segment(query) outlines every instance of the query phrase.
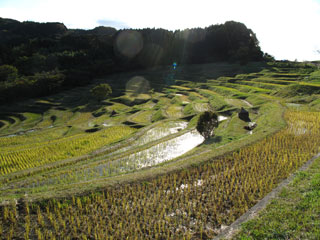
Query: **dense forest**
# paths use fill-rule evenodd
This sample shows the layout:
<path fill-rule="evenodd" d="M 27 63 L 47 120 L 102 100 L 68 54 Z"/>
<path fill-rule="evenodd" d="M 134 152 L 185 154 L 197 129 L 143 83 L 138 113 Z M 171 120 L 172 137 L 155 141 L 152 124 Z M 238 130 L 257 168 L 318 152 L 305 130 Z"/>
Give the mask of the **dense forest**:
<path fill-rule="evenodd" d="M 218 25 L 212 25 L 204 29 L 199 28 L 171 31 L 163 29 L 129 29 L 119 30 L 109 27 L 100 27 L 90 30 L 68 29 L 61 23 L 49 23 L 21 22 L 14 20 L 0 18 L 0 103 L 12 101 L 27 97 L 33 97 L 47 95 L 62 89 L 88 84 L 95 78 L 113 73 L 149 68 L 154 66 L 171 65 L 174 61 L 178 64 L 188 64 L 214 62 L 222 61 L 246 63 L 250 61 L 262 61 L 271 56 L 262 52 L 254 32 L 241 23 L 231 21 Z"/>

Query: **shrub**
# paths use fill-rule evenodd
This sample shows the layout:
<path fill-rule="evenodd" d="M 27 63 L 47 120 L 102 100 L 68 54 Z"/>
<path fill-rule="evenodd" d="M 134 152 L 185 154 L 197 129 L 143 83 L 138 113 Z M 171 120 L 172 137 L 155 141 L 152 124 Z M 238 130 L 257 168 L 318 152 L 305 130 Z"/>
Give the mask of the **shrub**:
<path fill-rule="evenodd" d="M 91 89 L 91 94 L 98 100 L 102 100 L 107 98 L 112 92 L 112 90 L 109 84 L 100 84 Z"/>
<path fill-rule="evenodd" d="M 210 138 L 210 137 L 214 136 L 214 130 L 218 125 L 218 117 L 216 113 L 205 111 L 200 115 L 196 128 L 201 135 L 206 139 Z"/>
<path fill-rule="evenodd" d="M 16 67 L 9 65 L 4 65 L 0 66 L 0 82 L 3 81 L 11 81 L 13 82 L 18 76 L 18 71 Z"/>

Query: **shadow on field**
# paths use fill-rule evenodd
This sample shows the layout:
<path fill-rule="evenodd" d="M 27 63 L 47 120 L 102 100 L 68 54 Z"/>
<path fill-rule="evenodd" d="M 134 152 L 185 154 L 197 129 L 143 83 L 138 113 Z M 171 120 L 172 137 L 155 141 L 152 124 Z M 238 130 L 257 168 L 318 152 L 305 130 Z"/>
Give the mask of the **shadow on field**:
<path fill-rule="evenodd" d="M 59 93 L 44 97 L 35 99 L 30 99 L 23 101 L 0 106 L 0 111 L 2 114 L 2 119 L 9 119 L 18 114 L 26 112 L 40 114 L 44 115 L 48 111 L 52 109 L 62 111 L 67 110 L 85 112 L 93 112 L 99 109 L 105 103 L 100 103 L 93 100 L 89 90 L 96 84 L 104 82 L 111 85 L 113 92 L 111 98 L 123 95 L 128 81 L 136 76 L 141 76 L 150 84 L 150 88 L 156 91 L 161 91 L 170 84 L 179 84 L 179 82 L 189 81 L 194 82 L 205 82 L 209 79 L 216 79 L 222 76 L 235 76 L 236 74 L 245 73 L 258 72 L 268 67 L 265 63 L 258 62 L 260 63 L 249 63 L 245 65 L 225 63 L 194 64 L 190 65 L 180 65 L 174 70 L 169 66 L 164 66 L 151 69 L 117 74 L 109 75 L 102 79 L 97 79 L 93 84 L 63 91 Z M 211 142 L 220 141 L 218 136 L 207 141 Z M 168 82 L 168 78 L 172 79 Z"/>
<path fill-rule="evenodd" d="M 214 136 L 214 137 L 207 139 L 202 143 L 208 145 L 209 145 L 213 143 L 218 143 L 222 141 L 222 136 Z"/>

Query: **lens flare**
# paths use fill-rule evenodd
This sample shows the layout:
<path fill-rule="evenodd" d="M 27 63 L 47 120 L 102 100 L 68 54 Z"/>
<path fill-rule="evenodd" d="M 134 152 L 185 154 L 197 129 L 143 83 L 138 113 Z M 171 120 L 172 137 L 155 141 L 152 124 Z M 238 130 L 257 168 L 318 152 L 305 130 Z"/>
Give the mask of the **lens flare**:
<path fill-rule="evenodd" d="M 177 63 L 175 61 L 173 64 L 173 69 L 175 70 L 177 67 Z"/>
<path fill-rule="evenodd" d="M 135 76 L 128 81 L 126 85 L 126 92 L 132 96 L 136 96 L 140 94 L 148 94 L 150 90 L 150 85 L 148 80 L 141 76 Z"/>
<path fill-rule="evenodd" d="M 128 58 L 132 58 L 136 56 L 142 49 L 143 47 L 143 39 L 142 35 L 138 32 L 133 30 L 125 30 L 120 33 L 117 37 L 115 42 L 115 46 L 116 50 L 120 52 L 120 54 Z"/>

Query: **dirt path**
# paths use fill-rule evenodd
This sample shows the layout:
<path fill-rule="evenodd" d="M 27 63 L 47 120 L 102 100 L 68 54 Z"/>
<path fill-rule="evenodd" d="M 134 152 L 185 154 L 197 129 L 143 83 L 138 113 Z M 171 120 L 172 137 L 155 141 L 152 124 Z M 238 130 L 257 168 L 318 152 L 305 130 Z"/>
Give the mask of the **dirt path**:
<path fill-rule="evenodd" d="M 249 107 L 253 107 L 253 105 L 247 101 L 246 100 L 242 100 L 242 102 L 243 102 L 249 106 Z"/>

